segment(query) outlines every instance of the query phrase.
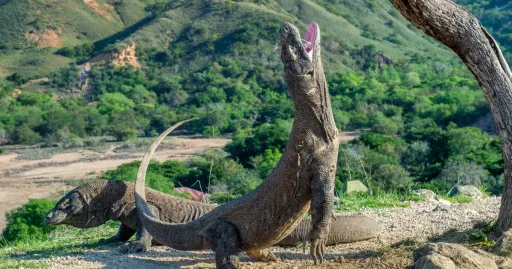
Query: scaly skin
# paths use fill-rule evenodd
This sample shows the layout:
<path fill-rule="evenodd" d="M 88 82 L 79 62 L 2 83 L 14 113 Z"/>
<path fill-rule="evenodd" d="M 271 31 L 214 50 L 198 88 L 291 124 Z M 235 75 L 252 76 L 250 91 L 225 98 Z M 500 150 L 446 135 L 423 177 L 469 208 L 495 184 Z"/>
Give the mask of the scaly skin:
<path fill-rule="evenodd" d="M 237 253 L 241 251 L 256 251 L 265 249 L 279 242 L 294 230 L 308 209 L 311 208 L 312 228 L 307 238 L 311 243 L 310 252 L 315 264 L 322 262 L 325 251 L 325 244 L 329 231 L 333 206 L 334 183 L 339 143 L 339 133 L 335 126 L 320 54 L 320 31 L 316 23 L 311 24 L 311 28 L 316 34 L 313 43 L 312 57 L 308 55 L 302 42 L 297 28 L 287 22 L 280 30 L 282 46 L 282 59 L 289 88 L 289 93 L 294 103 L 295 117 L 289 140 L 282 157 L 274 170 L 258 188 L 238 199 L 229 202 L 214 209 L 202 217 L 185 224 L 175 224 L 163 221 L 153 216 L 145 196 L 145 176 L 150 159 L 159 144 L 169 133 L 187 121 L 176 124 L 159 136 L 149 149 L 142 161 L 137 176 L 135 194 L 138 215 L 145 229 L 158 241 L 170 247 L 181 250 L 199 250 L 210 248 L 216 252 L 216 268 L 239 268 Z"/>
<path fill-rule="evenodd" d="M 100 240 L 105 243 L 122 242 L 128 241 L 131 236 L 136 233 L 136 240 L 121 247 L 121 252 L 133 253 L 148 250 L 152 242 L 152 238 L 143 228 L 138 219 L 135 206 L 134 189 L 134 184 L 130 182 L 100 180 L 84 184 L 71 191 L 58 201 L 53 209 L 46 214 L 45 221 L 51 225 L 57 225 L 66 224 L 81 228 L 91 228 L 103 224 L 108 220 L 121 221 L 118 233 L 110 238 Z M 184 223 L 196 219 L 214 209 L 214 205 L 200 203 L 172 196 L 147 188 L 146 193 L 149 203 L 161 220 L 174 223 Z M 374 219 L 358 216 L 334 216 L 326 244 L 330 245 L 360 241 L 375 237 L 381 232 Z M 295 245 L 305 240 L 311 228 L 311 219 L 303 219 L 292 233 L 277 244 L 282 246 Z M 255 257 L 265 261 L 276 260 L 275 256 L 269 251 L 257 253 L 248 253 Z M 159 244 L 154 240 L 152 244 Z"/>
<path fill-rule="evenodd" d="M 145 251 L 151 246 L 152 238 L 140 223 L 136 212 L 134 192 L 135 187 L 133 183 L 114 180 L 110 181 L 104 180 L 98 180 L 77 187 L 61 198 L 54 208 L 46 214 L 45 222 L 52 225 L 66 224 L 81 228 L 90 228 L 99 226 L 110 220 L 121 221 L 117 235 L 102 241 L 109 242 L 128 241 L 132 235 L 136 233 L 136 240 L 128 244 L 123 245 L 120 252 L 136 252 Z M 185 223 L 197 218 L 212 210 L 216 206 L 170 196 L 148 188 L 146 192 L 149 206 L 154 214 L 164 221 L 174 223 Z"/>

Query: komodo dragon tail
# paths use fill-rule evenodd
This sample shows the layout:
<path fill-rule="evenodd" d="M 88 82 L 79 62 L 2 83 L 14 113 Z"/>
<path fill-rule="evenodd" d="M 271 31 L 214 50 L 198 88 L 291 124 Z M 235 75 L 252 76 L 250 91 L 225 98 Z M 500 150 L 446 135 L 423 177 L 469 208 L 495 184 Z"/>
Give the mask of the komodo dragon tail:
<path fill-rule="evenodd" d="M 138 171 L 136 179 L 135 194 L 136 206 L 139 218 L 144 228 L 159 242 L 178 250 L 200 250 L 206 248 L 205 242 L 199 232 L 201 227 L 199 221 L 193 221 L 183 224 L 177 224 L 167 223 L 155 218 L 147 203 L 145 195 L 145 178 L 149 162 L 157 147 L 168 134 L 183 124 L 196 119 L 190 119 L 177 123 L 162 133 L 151 145 L 148 151 L 144 156 Z"/>
<path fill-rule="evenodd" d="M 363 216 L 333 216 L 330 231 L 327 240 L 326 245 L 333 245 L 343 243 L 348 243 L 366 240 L 376 237 L 380 234 L 380 228 L 375 220 L 375 219 Z M 311 218 L 304 218 L 299 224 L 292 233 L 278 243 L 279 246 L 291 246 L 303 242 L 307 237 L 311 228 Z"/>

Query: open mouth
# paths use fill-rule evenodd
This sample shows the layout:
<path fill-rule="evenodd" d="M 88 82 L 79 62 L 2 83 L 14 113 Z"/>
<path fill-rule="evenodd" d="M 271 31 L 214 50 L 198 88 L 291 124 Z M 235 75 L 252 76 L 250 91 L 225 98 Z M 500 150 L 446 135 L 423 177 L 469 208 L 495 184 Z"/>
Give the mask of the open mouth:
<path fill-rule="evenodd" d="M 303 44 L 306 51 L 311 60 L 312 59 L 315 46 L 318 40 L 318 36 L 319 30 L 318 24 L 316 22 L 312 22 L 309 26 L 307 31 L 305 35 L 305 39 L 303 40 Z"/>

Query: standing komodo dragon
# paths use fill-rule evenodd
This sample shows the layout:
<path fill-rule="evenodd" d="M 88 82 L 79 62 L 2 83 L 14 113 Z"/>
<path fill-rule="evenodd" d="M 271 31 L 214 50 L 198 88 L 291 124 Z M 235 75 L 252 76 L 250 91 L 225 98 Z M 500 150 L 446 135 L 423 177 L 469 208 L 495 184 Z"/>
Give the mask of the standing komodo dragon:
<path fill-rule="evenodd" d="M 121 247 L 121 252 L 128 252 L 133 253 L 147 250 L 151 245 L 152 239 L 139 222 L 135 207 L 134 184 L 130 182 L 119 181 L 98 180 L 77 187 L 60 199 L 53 209 L 46 214 L 45 222 L 50 225 L 68 224 L 80 228 L 89 228 L 96 227 L 110 220 L 121 221 L 117 234 L 110 238 L 101 240 L 106 243 L 128 241 L 131 236 L 136 234 L 136 240 Z M 171 196 L 146 187 L 146 197 L 154 213 L 160 220 L 173 223 L 184 223 L 196 219 L 214 209 L 214 205 L 202 203 Z M 340 243 L 349 243 L 369 239 L 378 236 L 380 229 L 374 219 L 361 216 L 334 216 L 332 222 L 326 245 L 332 245 Z M 310 219 L 303 219 L 295 230 L 276 245 L 295 245 L 304 241 L 310 230 Z M 275 260 L 275 256 L 269 251 L 266 256 L 257 256 L 264 261 Z"/>
<path fill-rule="evenodd" d="M 137 175 L 135 194 L 137 211 L 144 228 L 152 235 L 155 240 L 175 249 L 184 250 L 200 250 L 210 248 L 216 252 L 216 268 L 236 268 L 240 265 L 237 253 L 241 251 L 257 251 L 265 249 L 279 242 L 294 230 L 308 209 L 311 208 L 311 229 L 307 238 L 311 243 L 310 253 L 315 264 L 323 261 L 326 240 L 329 230 L 333 206 L 334 182 L 339 144 L 339 133 L 335 125 L 320 54 L 320 29 L 314 21 L 309 27 L 303 42 L 298 30 L 294 25 L 287 23 L 280 29 L 282 48 L 281 57 L 284 67 L 290 95 L 294 103 L 295 115 L 290 137 L 285 150 L 275 169 L 257 189 L 237 199 L 217 207 L 202 217 L 185 224 L 175 224 L 161 221 L 154 217 L 145 197 L 145 174 L 152 155 L 161 141 L 171 132 L 186 121 L 174 125 L 158 137 L 144 156 Z"/>

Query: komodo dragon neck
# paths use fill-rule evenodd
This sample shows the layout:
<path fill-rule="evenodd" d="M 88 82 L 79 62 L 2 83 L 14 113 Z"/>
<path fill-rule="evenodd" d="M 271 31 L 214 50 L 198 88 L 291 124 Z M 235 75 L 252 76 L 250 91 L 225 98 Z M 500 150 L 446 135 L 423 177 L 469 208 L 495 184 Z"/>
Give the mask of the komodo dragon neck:
<path fill-rule="evenodd" d="M 145 176 L 150 159 L 159 143 L 173 130 L 185 122 L 180 122 L 167 130 L 155 140 L 142 160 L 137 176 L 135 197 L 139 217 L 146 229 L 156 240 L 176 249 L 189 250 L 203 249 L 208 247 L 216 249 L 218 254 L 222 252 L 217 259 L 217 266 L 227 252 L 256 250 L 266 248 L 280 241 L 295 228 L 311 204 L 312 212 L 312 231 L 308 237 L 314 246 L 311 252 L 315 262 L 323 260 L 323 244 L 321 240 L 327 237 L 332 209 L 335 172 L 339 141 L 338 131 L 335 126 L 320 55 L 320 31 L 317 23 L 312 23 L 305 38 L 311 44 L 303 44 L 297 28 L 290 24 L 285 24 L 280 31 L 282 46 L 282 59 L 289 88 L 289 92 L 295 106 L 295 119 L 288 143 L 282 157 L 274 170 L 259 188 L 238 199 L 218 207 L 201 218 L 186 224 L 173 224 L 163 222 L 152 216 L 146 202 L 144 187 Z M 224 245 L 227 240 L 235 240 L 229 247 Z"/>

